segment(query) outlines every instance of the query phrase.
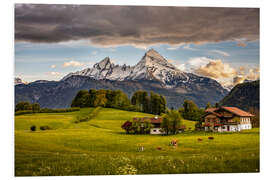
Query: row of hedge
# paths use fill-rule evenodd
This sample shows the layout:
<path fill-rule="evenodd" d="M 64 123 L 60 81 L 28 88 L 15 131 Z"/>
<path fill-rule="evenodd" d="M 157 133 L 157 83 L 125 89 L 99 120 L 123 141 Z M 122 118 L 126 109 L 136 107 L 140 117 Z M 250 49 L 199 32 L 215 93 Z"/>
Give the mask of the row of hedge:
<path fill-rule="evenodd" d="M 15 112 L 15 116 L 20 115 L 26 114 L 41 113 L 56 113 L 71 112 L 78 111 L 81 109 L 79 108 L 73 108 L 57 109 L 53 109 L 45 108 L 38 111 L 28 110 L 17 111 Z"/>
<path fill-rule="evenodd" d="M 75 123 L 83 122 L 86 122 L 96 117 L 101 109 L 101 107 L 96 107 L 93 111 L 86 116 L 80 117 L 81 116 L 77 116 L 77 121 L 76 119 Z"/>

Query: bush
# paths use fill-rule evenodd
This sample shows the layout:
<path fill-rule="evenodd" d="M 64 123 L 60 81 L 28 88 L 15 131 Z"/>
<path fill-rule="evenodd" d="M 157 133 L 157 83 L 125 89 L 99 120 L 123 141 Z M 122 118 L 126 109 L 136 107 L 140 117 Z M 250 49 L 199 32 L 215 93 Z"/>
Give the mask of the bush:
<path fill-rule="evenodd" d="M 40 126 L 40 130 L 50 130 L 52 128 L 47 125 L 44 126 Z"/>
<path fill-rule="evenodd" d="M 82 116 L 84 117 L 77 116 L 77 120 L 74 122 L 76 123 L 89 121 L 90 120 L 97 116 L 101 108 L 102 107 L 98 107 L 96 108 L 87 116 Z"/>
<path fill-rule="evenodd" d="M 36 126 L 34 125 L 30 127 L 31 132 L 32 131 L 36 131 Z"/>

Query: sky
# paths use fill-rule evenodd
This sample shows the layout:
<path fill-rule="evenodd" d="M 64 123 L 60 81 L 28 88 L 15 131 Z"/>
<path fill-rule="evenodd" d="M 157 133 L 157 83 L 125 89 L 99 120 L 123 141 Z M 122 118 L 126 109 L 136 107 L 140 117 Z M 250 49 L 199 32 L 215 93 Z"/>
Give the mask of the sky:
<path fill-rule="evenodd" d="M 51 80 L 59 80 L 70 72 L 74 72 L 91 66 L 109 56 L 113 63 L 118 64 L 136 65 L 148 49 L 153 48 L 170 62 L 183 71 L 190 72 L 215 79 L 223 85 L 229 87 L 242 82 L 246 79 L 253 80 L 259 79 L 260 72 L 259 63 L 259 9 L 253 8 L 223 8 L 169 7 L 139 6 L 99 6 L 77 5 L 49 5 L 15 4 L 15 76 L 29 82 L 42 79 Z"/>

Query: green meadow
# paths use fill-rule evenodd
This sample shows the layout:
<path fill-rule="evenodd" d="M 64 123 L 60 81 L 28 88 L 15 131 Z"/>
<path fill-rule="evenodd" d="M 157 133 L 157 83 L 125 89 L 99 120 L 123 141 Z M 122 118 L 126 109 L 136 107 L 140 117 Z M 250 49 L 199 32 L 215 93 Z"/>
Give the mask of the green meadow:
<path fill-rule="evenodd" d="M 106 108 L 101 109 L 95 118 L 86 122 L 75 123 L 78 116 L 86 115 L 92 112 L 94 108 L 84 108 L 79 111 L 62 113 L 44 113 L 30 114 L 15 116 L 15 176 L 26 176 L 91 175 L 137 174 L 166 174 L 199 173 L 259 172 L 259 129 L 255 128 L 251 130 L 233 133 L 218 133 L 194 132 L 194 126 L 195 122 L 184 120 L 183 123 L 190 129 L 183 133 L 175 135 L 164 136 L 160 135 L 137 135 L 127 134 L 121 129 L 121 125 L 127 120 L 131 120 L 134 117 L 150 117 L 154 115 Z M 174 138 L 179 142 L 177 147 L 168 145 Z M 39 126 L 50 126 L 50 130 L 41 131 Z M 37 127 L 35 132 L 29 131 L 32 124 Z M 139 151 L 139 147 L 144 147 L 144 151 Z M 209 135 L 215 138 L 212 140 L 208 139 Z M 199 137 L 203 141 L 198 141 Z"/>

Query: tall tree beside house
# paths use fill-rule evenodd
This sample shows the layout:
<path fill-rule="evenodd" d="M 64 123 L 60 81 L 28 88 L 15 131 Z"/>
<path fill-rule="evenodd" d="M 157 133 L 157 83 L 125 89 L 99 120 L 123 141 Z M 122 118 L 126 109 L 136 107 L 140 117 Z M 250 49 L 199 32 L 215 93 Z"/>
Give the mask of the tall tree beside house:
<path fill-rule="evenodd" d="M 203 116 L 204 112 L 204 110 L 197 107 L 197 105 L 191 100 L 185 100 L 183 104 L 183 108 L 180 108 L 179 111 L 182 115 L 184 119 L 186 119 L 196 121 L 200 121 L 202 116 Z"/>
<path fill-rule="evenodd" d="M 170 119 L 171 126 L 171 130 L 172 134 L 176 134 L 178 131 L 178 130 L 180 127 L 182 121 L 182 117 L 180 116 L 179 112 L 175 110 L 171 110 L 168 115 L 169 115 L 169 116 L 171 120 Z"/>
<path fill-rule="evenodd" d="M 177 133 L 181 125 L 183 119 L 179 113 L 179 112 L 175 110 L 172 110 L 168 111 L 168 113 L 164 114 L 161 126 L 163 130 L 164 130 L 167 135 L 170 133 L 175 134 Z"/>
<path fill-rule="evenodd" d="M 168 116 L 167 115 L 166 113 L 164 116 L 163 114 L 163 119 L 161 125 L 161 127 L 166 134 L 167 136 L 169 134 L 170 122 L 170 120 Z"/>

